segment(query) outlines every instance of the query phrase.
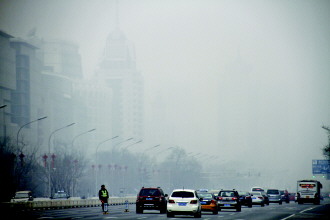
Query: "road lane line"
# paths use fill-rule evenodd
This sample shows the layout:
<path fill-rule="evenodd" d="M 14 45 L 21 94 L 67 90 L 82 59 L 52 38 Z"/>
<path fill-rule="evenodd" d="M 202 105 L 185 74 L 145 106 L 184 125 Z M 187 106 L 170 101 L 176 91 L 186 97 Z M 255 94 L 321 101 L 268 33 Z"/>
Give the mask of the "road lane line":
<path fill-rule="evenodd" d="M 290 218 L 296 215 L 294 214 L 293 214 L 289 216 L 281 219 L 279 220 L 285 220 Z"/>
<path fill-rule="evenodd" d="M 300 211 L 300 213 L 305 213 L 303 212 L 311 210 L 317 207 L 310 207 L 312 208 L 308 208 L 304 210 Z"/>

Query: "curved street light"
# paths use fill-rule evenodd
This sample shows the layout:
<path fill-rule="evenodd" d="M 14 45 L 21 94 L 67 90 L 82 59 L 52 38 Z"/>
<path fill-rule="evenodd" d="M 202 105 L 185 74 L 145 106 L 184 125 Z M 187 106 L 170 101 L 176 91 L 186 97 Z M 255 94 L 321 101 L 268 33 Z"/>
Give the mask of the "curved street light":
<path fill-rule="evenodd" d="M 72 150 L 74 146 L 74 141 L 79 137 L 85 134 L 95 131 L 96 129 L 95 128 L 90 130 L 89 130 L 79 134 L 73 138 L 72 143 L 71 141 Z"/>
<path fill-rule="evenodd" d="M 136 144 L 143 142 L 143 140 L 139 140 L 141 141 L 138 141 L 125 147 L 123 150 L 124 151 L 125 151 L 130 147 Z"/>
<path fill-rule="evenodd" d="M 138 165 L 139 163 L 138 168 L 140 171 L 142 167 L 142 161 L 144 154 L 147 150 L 151 150 L 160 146 L 160 144 L 156 145 L 152 147 L 146 149 L 142 152 L 140 162 L 139 161 Z M 141 185 L 143 185 L 143 182 L 145 178 L 144 179 L 144 175 L 141 175 Z"/>
<path fill-rule="evenodd" d="M 115 136 L 113 137 L 100 142 L 97 146 L 96 148 L 95 155 L 95 165 L 98 165 L 97 164 L 97 152 L 101 144 L 105 143 L 106 142 L 119 137 L 120 136 Z M 98 180 L 97 175 L 97 166 L 96 166 L 95 179 L 95 186 L 96 192 L 98 188 L 97 185 Z"/>
<path fill-rule="evenodd" d="M 17 149 L 18 147 L 18 142 L 19 134 L 22 128 L 30 124 L 44 119 L 48 117 L 46 116 L 39 118 L 35 120 L 29 122 L 25 124 L 20 127 L 17 133 Z"/>
<path fill-rule="evenodd" d="M 71 126 L 75 124 L 76 123 L 72 123 L 70 124 L 69 124 L 63 127 L 57 129 L 52 132 L 49 137 L 48 142 L 48 151 L 49 157 L 50 155 L 51 143 L 50 145 L 52 135 L 57 132 L 61 130 Z M 50 179 L 51 181 L 50 176 L 51 178 L 50 173 L 51 168 L 49 163 L 48 176 L 48 183 L 49 197 L 51 197 L 51 188 Z"/>
<path fill-rule="evenodd" d="M 5 114 L 5 108 L 3 111 L 3 143 L 5 143 L 6 137 L 6 129 Z M 0 105 L 0 109 L 4 108 L 8 105 L 2 105 L 1 107 Z"/>

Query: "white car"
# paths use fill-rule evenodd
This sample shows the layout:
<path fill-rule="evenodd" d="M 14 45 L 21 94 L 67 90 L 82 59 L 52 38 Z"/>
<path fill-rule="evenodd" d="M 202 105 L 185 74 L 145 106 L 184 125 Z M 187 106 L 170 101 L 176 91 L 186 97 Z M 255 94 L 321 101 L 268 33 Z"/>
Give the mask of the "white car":
<path fill-rule="evenodd" d="M 11 202 L 24 202 L 33 201 L 32 192 L 30 191 L 18 191 L 14 194 L 16 195 L 11 199 Z"/>
<path fill-rule="evenodd" d="M 173 191 L 168 199 L 167 206 L 167 217 L 174 217 L 174 215 L 192 215 L 197 218 L 201 218 L 201 205 L 200 200 L 201 200 L 198 196 L 196 191 L 191 189 L 175 189 L 177 190 L 173 190 Z"/>
<path fill-rule="evenodd" d="M 255 192 L 250 192 L 251 194 L 252 202 L 253 206 L 254 204 L 261 205 L 261 207 L 264 207 L 265 203 L 265 200 L 261 192 L 257 192 L 253 191 Z"/>

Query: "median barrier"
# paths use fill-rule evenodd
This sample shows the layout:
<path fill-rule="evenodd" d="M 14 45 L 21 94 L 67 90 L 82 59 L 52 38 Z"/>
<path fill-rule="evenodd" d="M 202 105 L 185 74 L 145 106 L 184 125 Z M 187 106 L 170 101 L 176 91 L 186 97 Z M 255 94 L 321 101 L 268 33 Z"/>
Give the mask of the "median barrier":
<path fill-rule="evenodd" d="M 100 206 L 101 202 L 97 199 L 93 198 L 94 199 L 79 199 L 57 200 L 36 201 L 20 202 L 10 202 L 6 203 L 6 206 L 15 209 L 31 209 L 29 210 L 38 209 L 51 209 L 70 208 L 87 207 Z M 135 203 L 136 199 L 136 197 L 110 197 L 109 200 L 109 205 L 124 205 L 126 200 L 131 204 Z"/>

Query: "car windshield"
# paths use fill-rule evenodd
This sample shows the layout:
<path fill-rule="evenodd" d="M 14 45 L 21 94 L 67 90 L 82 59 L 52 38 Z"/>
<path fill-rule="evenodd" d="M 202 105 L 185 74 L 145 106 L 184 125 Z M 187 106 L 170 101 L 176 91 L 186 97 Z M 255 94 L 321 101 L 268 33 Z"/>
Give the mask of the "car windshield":
<path fill-rule="evenodd" d="M 235 195 L 235 193 L 231 191 L 226 191 L 228 192 L 225 191 L 223 191 L 219 193 L 219 196 L 224 197 L 234 197 Z"/>
<path fill-rule="evenodd" d="M 255 196 L 258 196 L 263 195 L 259 192 L 252 192 L 251 194 Z"/>
<path fill-rule="evenodd" d="M 241 196 L 248 195 L 248 193 L 246 192 L 239 192 L 237 193 Z"/>
<path fill-rule="evenodd" d="M 183 191 L 176 191 L 172 193 L 172 197 L 176 197 L 187 198 L 194 198 L 194 194 L 193 192 Z"/>
<path fill-rule="evenodd" d="M 27 193 L 17 193 L 15 196 L 16 199 L 25 198 L 29 198 L 29 194 Z"/>
<path fill-rule="evenodd" d="M 267 194 L 279 194 L 279 191 L 277 190 L 267 190 Z"/>
<path fill-rule="evenodd" d="M 140 196 L 160 196 L 160 193 L 158 189 L 142 189 L 140 193 Z"/>
<path fill-rule="evenodd" d="M 210 193 L 198 193 L 199 197 L 206 199 L 212 199 L 213 197 L 214 196 Z"/>

